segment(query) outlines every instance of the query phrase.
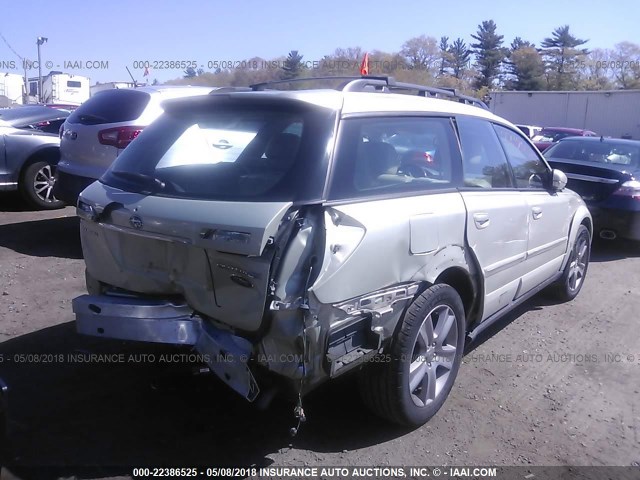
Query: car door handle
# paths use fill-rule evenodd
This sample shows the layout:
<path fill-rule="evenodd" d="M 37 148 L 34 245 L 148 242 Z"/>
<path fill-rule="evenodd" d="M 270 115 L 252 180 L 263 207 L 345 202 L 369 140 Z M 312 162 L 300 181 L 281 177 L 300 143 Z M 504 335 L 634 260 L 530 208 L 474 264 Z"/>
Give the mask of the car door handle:
<path fill-rule="evenodd" d="M 488 214 L 484 213 L 477 213 L 473 215 L 473 216 L 475 224 L 478 229 L 483 229 L 489 226 L 490 222 L 490 219 Z"/>
<path fill-rule="evenodd" d="M 537 207 L 533 207 L 532 210 L 532 215 L 534 220 L 537 220 L 541 218 L 543 213 L 541 208 Z"/>

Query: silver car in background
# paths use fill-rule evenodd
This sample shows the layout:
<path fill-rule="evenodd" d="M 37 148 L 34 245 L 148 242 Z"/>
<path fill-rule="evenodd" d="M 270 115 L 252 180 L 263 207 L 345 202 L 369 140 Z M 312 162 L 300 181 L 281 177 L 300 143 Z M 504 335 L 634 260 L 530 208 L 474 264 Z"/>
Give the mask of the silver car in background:
<path fill-rule="evenodd" d="M 118 156 L 138 135 L 143 129 L 163 113 L 161 102 L 167 99 L 206 94 L 212 91 L 213 87 L 169 86 L 146 86 L 137 88 L 105 90 L 98 93 L 85 102 L 69 116 L 60 130 L 61 156 L 56 177 L 55 196 L 74 206 L 80 192 L 103 175 L 106 170 Z"/>
<path fill-rule="evenodd" d="M 192 346 L 214 373 L 248 401 L 272 398 L 275 390 L 296 400 L 296 416 L 303 421 L 302 397 L 323 382 L 357 370 L 364 402 L 380 416 L 403 425 L 421 425 L 437 412 L 449 394 L 462 359 L 465 342 L 543 288 L 550 287 L 563 300 L 573 299 L 582 287 L 587 270 L 593 228 L 590 214 L 580 196 L 565 188 L 566 175 L 551 168 L 525 135 L 511 124 L 479 107 L 425 96 L 453 93 L 374 77 L 350 80 L 342 90 L 262 91 L 211 95 L 167 102 L 164 115 L 142 133 L 101 178 L 82 193 L 78 202 L 88 293 L 72 301 L 79 333 L 101 337 Z M 464 102 L 484 105 L 467 97 L 456 98 Z M 419 96 L 395 93 L 418 90 Z"/>
<path fill-rule="evenodd" d="M 38 105 L 29 105 L 0 110 L 0 191 L 18 191 L 30 206 L 37 209 L 55 209 L 63 207 L 64 203 L 52 195 L 55 178 L 55 170 L 59 160 L 59 139 L 57 133 L 60 126 L 69 115 L 69 111 Z"/>

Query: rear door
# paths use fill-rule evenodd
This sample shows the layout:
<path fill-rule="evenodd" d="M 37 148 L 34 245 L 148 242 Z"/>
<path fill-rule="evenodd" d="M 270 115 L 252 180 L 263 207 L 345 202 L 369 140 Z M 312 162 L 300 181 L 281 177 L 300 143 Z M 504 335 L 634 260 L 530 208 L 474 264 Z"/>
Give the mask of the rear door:
<path fill-rule="evenodd" d="M 572 216 L 571 205 L 568 192 L 551 192 L 545 188 L 550 178 L 550 170 L 532 146 L 516 131 L 500 125 L 493 124 L 514 174 L 516 186 L 526 200 L 528 207 L 528 235 L 526 265 L 526 273 L 522 280 L 522 285 L 519 295 L 524 294 L 550 278 L 559 271 L 567 249 L 568 235 Z"/>
<path fill-rule="evenodd" d="M 484 303 L 483 320 L 510 304 L 517 295 L 520 287 L 521 280 L 526 271 L 525 263 L 527 247 L 528 227 L 528 207 L 525 197 L 515 188 L 505 154 L 491 123 L 485 120 L 468 117 L 457 117 L 463 158 L 463 176 L 464 186 L 461 190 L 467 212 L 467 242 L 474 253 L 480 266 L 484 282 Z"/>
<path fill-rule="evenodd" d="M 149 93 L 133 89 L 115 89 L 100 92 L 85 102 L 69 116 L 63 126 L 61 141 L 61 159 L 58 166 L 64 173 L 98 179 L 116 158 L 121 150 L 139 133 L 139 129 L 129 127 L 144 127 L 148 122 L 141 125 L 136 123 L 149 103 L 151 98 Z"/>

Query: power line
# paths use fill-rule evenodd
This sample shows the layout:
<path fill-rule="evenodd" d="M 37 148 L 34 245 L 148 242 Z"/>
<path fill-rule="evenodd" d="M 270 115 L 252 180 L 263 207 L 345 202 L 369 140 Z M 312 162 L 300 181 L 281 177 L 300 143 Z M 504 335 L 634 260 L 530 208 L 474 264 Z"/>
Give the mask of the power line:
<path fill-rule="evenodd" d="M 0 37 L 9 49 L 22 61 L 24 60 L 23 57 L 18 54 L 9 43 L 2 33 L 0 31 Z"/>

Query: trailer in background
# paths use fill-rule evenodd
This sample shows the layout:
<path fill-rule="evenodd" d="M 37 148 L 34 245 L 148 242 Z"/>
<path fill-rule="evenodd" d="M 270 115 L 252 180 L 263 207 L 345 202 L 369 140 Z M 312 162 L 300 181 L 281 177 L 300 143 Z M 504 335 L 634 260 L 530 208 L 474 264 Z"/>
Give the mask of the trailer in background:
<path fill-rule="evenodd" d="M 85 101 L 90 97 L 90 79 L 84 76 L 67 74 L 61 72 L 53 71 L 42 79 L 43 89 L 42 103 L 49 104 L 58 104 L 79 105 Z M 34 103 L 38 102 L 39 81 L 38 77 L 33 77 L 29 79 L 29 92 L 30 100 Z"/>
<path fill-rule="evenodd" d="M 545 127 L 568 127 L 594 131 L 600 135 L 621 138 L 640 139 L 640 90 L 610 90 L 606 91 L 491 91 L 490 111 L 516 124 L 538 125 Z"/>
<path fill-rule="evenodd" d="M 24 87 L 24 79 L 21 75 L 17 74 L 6 73 L 0 72 L 0 108 L 5 107 L 10 107 L 10 106 L 23 103 Z"/>

